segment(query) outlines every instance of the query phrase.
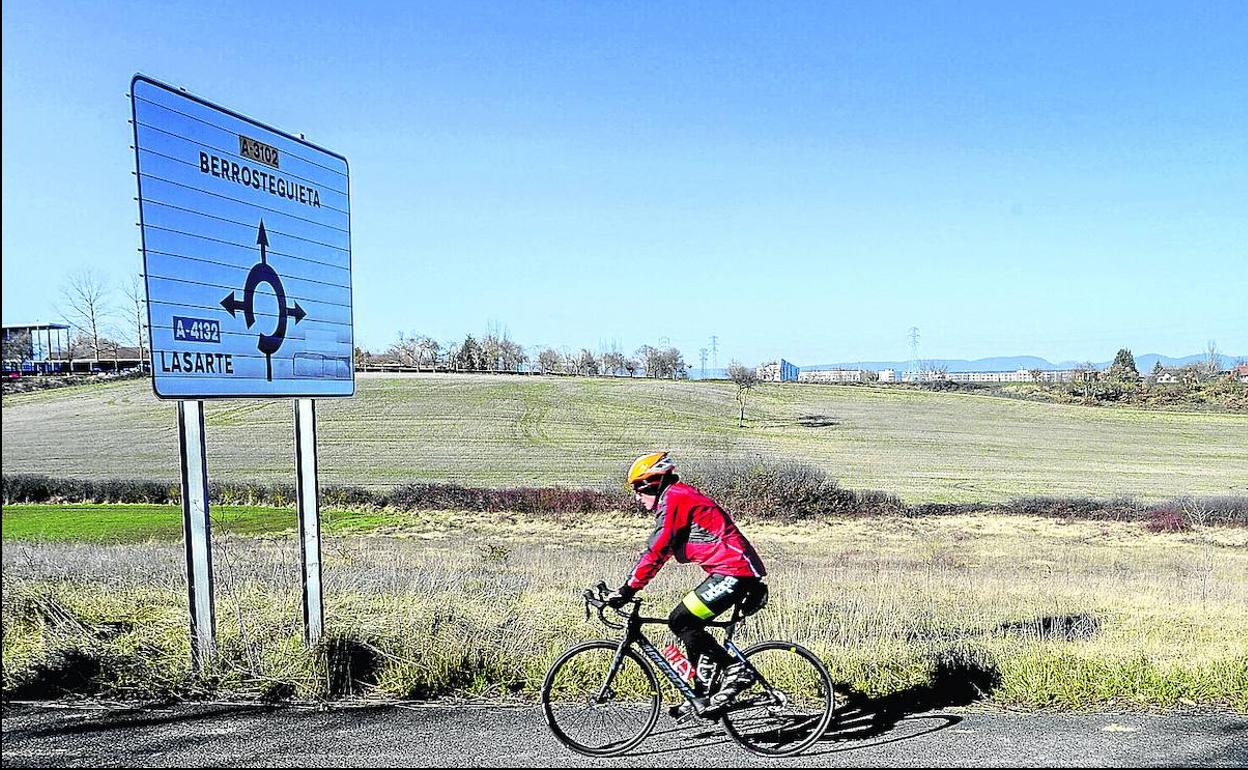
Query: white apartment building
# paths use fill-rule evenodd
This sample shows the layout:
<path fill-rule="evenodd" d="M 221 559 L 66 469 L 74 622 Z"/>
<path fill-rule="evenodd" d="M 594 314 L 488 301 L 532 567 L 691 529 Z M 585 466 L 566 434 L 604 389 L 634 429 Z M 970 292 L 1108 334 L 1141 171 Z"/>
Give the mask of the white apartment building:
<path fill-rule="evenodd" d="M 850 370 L 846 369 L 828 370 L 805 371 L 800 373 L 798 379 L 802 382 L 828 384 L 864 383 L 875 380 L 875 372 L 859 369 Z"/>
<path fill-rule="evenodd" d="M 1067 382 L 1073 380 L 1073 372 L 1068 370 L 1043 370 L 1036 372 L 1026 369 L 1020 369 L 1016 371 L 976 372 L 949 372 L 946 378 L 953 382 L 976 383 L 1004 383 L 1027 382 L 1044 382 L 1048 383 Z"/>

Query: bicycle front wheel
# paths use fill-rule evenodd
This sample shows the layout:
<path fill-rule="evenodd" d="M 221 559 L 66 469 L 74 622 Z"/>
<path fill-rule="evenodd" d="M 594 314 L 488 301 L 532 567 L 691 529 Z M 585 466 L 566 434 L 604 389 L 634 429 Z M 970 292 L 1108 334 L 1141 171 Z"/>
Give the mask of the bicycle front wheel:
<path fill-rule="evenodd" d="M 650 666 L 631 648 L 626 650 L 613 674 L 612 670 L 619 644 L 607 641 L 594 641 L 571 648 L 554 663 L 544 681 L 541 696 L 547 722 L 553 734 L 567 747 L 590 756 L 610 756 L 628 751 L 647 737 L 655 725 L 660 709 L 661 695 L 656 677 Z"/>
<path fill-rule="evenodd" d="M 730 736 L 746 750 L 758 755 L 771 757 L 788 756 L 804 750 L 824 735 L 833 716 L 834 698 L 830 675 L 818 657 L 801 646 L 785 642 L 764 642 L 747 649 L 743 654 L 756 671 L 757 681 L 739 695 L 723 716 L 723 723 Z"/>

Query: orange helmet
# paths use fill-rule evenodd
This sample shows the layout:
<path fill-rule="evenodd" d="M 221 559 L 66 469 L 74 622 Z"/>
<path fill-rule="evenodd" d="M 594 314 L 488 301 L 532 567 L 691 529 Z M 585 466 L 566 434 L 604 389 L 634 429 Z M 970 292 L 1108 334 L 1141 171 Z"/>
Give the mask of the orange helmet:
<path fill-rule="evenodd" d="M 635 487 L 657 482 L 669 474 L 673 474 L 677 471 L 675 464 L 669 457 L 669 453 L 665 451 L 643 455 L 635 460 L 628 471 L 627 480 L 629 484 Z"/>

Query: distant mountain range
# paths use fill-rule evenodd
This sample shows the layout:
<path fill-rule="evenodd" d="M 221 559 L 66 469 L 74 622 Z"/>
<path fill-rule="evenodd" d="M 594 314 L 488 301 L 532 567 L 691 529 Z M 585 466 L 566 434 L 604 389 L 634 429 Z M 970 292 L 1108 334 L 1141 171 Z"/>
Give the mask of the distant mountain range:
<path fill-rule="evenodd" d="M 944 367 L 953 372 L 1016 371 L 1020 369 L 1065 370 L 1075 368 L 1084 363 L 1079 361 L 1065 361 L 1054 363 L 1042 358 L 1033 356 L 988 357 L 976 360 L 954 359 L 934 359 L 922 358 L 922 362 Z M 800 371 L 813 371 L 833 369 L 855 369 L 859 368 L 871 370 L 892 369 L 907 371 L 913 368 L 913 361 L 855 361 L 801 366 Z M 1163 367 L 1181 367 L 1189 364 L 1205 362 L 1207 354 L 1196 354 L 1177 358 L 1151 353 L 1134 356 L 1137 368 L 1143 375 L 1149 373 L 1159 360 Z M 1223 370 L 1232 368 L 1242 357 L 1227 355 L 1219 355 Z M 1113 363 L 1112 359 L 1094 363 L 1098 369 L 1105 369 Z"/>

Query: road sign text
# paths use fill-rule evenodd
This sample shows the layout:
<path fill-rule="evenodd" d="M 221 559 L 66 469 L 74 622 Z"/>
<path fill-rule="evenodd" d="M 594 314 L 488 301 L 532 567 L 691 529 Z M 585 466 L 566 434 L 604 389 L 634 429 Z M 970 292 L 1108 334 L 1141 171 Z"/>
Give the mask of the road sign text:
<path fill-rule="evenodd" d="M 321 204 L 319 191 L 314 187 L 306 186 L 286 177 L 282 177 L 200 151 L 199 162 L 201 172 L 260 190 L 307 205 L 319 208 Z"/>

